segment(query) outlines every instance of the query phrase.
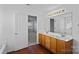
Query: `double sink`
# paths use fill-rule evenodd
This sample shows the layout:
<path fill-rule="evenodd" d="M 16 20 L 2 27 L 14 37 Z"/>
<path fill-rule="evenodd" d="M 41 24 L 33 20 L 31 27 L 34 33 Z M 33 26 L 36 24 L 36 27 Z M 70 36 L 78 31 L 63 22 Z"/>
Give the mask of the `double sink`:
<path fill-rule="evenodd" d="M 54 37 L 54 38 L 66 41 L 68 41 L 72 40 L 72 36 L 70 35 L 66 35 L 57 33 L 51 32 L 43 32 L 42 34 L 52 37 Z"/>

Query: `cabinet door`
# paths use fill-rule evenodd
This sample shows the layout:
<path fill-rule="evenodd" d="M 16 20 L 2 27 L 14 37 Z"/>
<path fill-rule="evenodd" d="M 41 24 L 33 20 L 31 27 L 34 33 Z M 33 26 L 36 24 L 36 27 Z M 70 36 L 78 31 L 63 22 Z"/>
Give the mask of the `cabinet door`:
<path fill-rule="evenodd" d="M 57 38 L 57 53 L 60 54 L 64 54 L 65 52 L 65 42 L 62 40 L 58 40 Z"/>
<path fill-rule="evenodd" d="M 39 36 L 39 44 L 42 44 L 41 35 L 40 33 Z"/>
<path fill-rule="evenodd" d="M 73 40 L 71 40 L 65 43 L 65 53 L 68 54 L 72 54 L 73 52 Z"/>
<path fill-rule="evenodd" d="M 41 45 L 44 46 L 45 46 L 45 35 L 41 34 Z"/>
<path fill-rule="evenodd" d="M 48 49 L 50 49 L 50 37 L 49 36 L 45 36 L 45 47 Z"/>
<path fill-rule="evenodd" d="M 51 36 L 50 47 L 51 52 L 56 53 L 56 39 L 52 37 Z"/>

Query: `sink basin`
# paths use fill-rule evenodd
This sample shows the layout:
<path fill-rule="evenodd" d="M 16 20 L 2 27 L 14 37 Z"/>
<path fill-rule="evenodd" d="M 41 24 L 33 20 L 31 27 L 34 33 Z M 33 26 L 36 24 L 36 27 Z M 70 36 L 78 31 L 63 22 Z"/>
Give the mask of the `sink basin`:
<path fill-rule="evenodd" d="M 61 37 L 65 37 L 65 35 L 61 35 Z"/>
<path fill-rule="evenodd" d="M 60 37 L 61 35 L 57 33 L 49 32 L 47 34 L 56 36 Z"/>

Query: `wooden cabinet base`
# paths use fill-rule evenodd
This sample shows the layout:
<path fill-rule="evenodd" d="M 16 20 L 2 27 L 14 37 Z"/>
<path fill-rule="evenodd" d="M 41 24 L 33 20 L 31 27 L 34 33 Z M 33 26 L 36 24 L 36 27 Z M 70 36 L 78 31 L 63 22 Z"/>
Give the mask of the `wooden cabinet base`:
<path fill-rule="evenodd" d="M 54 38 L 55 37 L 46 36 L 48 35 L 39 34 L 39 43 L 44 47 L 49 50 L 53 53 L 60 54 L 72 54 L 73 52 L 73 40 L 67 41 L 62 40 Z"/>

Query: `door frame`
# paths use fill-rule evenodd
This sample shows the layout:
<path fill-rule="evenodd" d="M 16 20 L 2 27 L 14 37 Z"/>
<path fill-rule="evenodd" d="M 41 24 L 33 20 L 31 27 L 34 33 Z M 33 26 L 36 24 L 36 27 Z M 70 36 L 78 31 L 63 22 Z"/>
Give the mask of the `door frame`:
<path fill-rule="evenodd" d="M 36 24 L 37 24 L 37 28 L 36 29 L 37 29 L 36 34 L 37 37 L 36 37 L 36 43 L 35 44 L 38 44 L 38 20 L 37 19 L 38 19 L 38 16 L 35 15 L 27 15 L 27 24 L 28 24 L 28 16 L 35 16 L 36 17 Z M 27 27 L 27 32 L 28 32 L 28 27 Z M 28 46 L 30 46 L 28 42 Z M 28 35 L 28 33 L 27 34 Z M 29 37 L 27 36 L 27 37 Z M 28 25 L 27 25 L 28 26 Z M 28 41 L 28 40 L 27 40 Z M 33 45 L 34 45 L 34 44 Z"/>

